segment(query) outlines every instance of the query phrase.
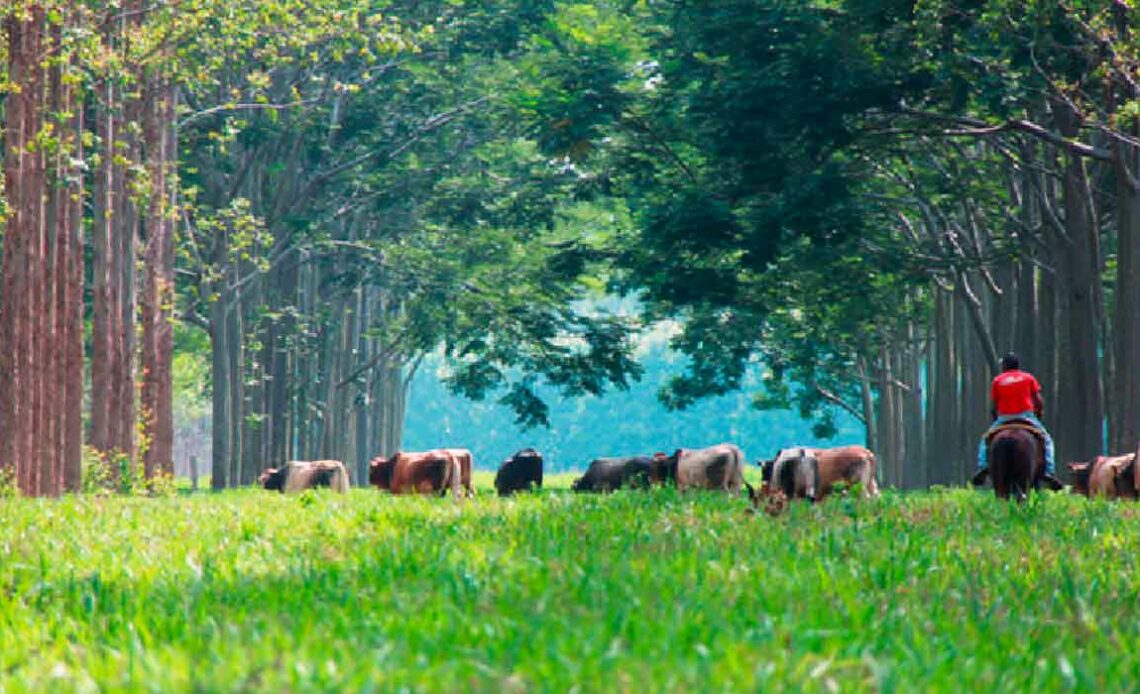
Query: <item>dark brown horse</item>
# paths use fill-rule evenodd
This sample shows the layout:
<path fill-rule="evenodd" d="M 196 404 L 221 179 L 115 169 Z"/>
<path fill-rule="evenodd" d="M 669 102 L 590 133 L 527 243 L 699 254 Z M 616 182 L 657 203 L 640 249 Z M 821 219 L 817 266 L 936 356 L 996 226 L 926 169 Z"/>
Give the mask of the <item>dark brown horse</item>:
<path fill-rule="evenodd" d="M 989 463 L 995 495 L 999 498 L 1008 499 L 1012 494 L 1019 503 L 1025 501 L 1029 490 L 1039 490 L 1044 478 L 1043 451 L 1039 438 L 1023 425 L 998 429 L 989 439 Z"/>

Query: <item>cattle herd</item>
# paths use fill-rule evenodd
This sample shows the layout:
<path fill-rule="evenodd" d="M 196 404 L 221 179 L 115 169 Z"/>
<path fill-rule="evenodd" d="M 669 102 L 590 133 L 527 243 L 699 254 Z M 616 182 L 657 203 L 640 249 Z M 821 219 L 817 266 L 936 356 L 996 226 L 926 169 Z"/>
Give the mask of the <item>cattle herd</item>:
<path fill-rule="evenodd" d="M 656 485 L 674 485 L 681 491 L 692 489 L 720 490 L 735 495 L 746 489 L 753 510 L 762 508 L 775 516 L 794 498 L 817 502 L 843 488 L 868 497 L 878 496 L 875 454 L 860 445 L 831 448 L 797 447 L 781 449 L 773 459 L 758 461 L 762 479 L 759 491 L 744 481 L 745 456 L 739 447 L 728 443 L 702 449 L 677 449 L 673 454 L 657 453 L 651 456 L 605 457 L 591 461 L 584 474 L 572 483 L 573 492 L 607 492 L 623 488 L 646 489 Z M 419 452 L 398 452 L 390 457 L 377 457 L 369 463 L 369 484 L 393 494 L 451 495 L 457 499 L 474 494 L 472 483 L 473 455 L 468 449 L 450 448 Z M 1073 494 L 1120 499 L 1140 499 L 1140 451 L 1118 456 L 1101 456 L 1090 462 L 1069 463 Z M 269 468 L 258 479 L 263 488 L 288 493 L 321 487 L 344 493 L 351 487 L 349 472 L 340 460 L 291 461 L 279 468 Z M 533 448 L 521 449 L 500 464 L 493 483 L 500 497 L 543 487 L 543 456 Z"/>
<path fill-rule="evenodd" d="M 648 488 L 655 485 L 674 485 L 681 491 L 692 489 L 720 490 L 735 495 L 746 489 L 753 508 L 763 507 L 770 513 L 779 513 L 790 499 L 820 500 L 841 488 L 853 489 L 866 496 L 877 496 L 874 454 L 858 445 L 827 449 L 798 447 L 781 450 L 772 460 L 758 461 L 764 479 L 759 491 L 744 481 L 745 456 L 739 447 L 732 444 L 722 444 L 702 449 L 679 449 L 670 455 L 659 453 L 649 456 L 599 458 L 592 461 L 583 475 L 571 484 L 574 492 L 607 492 L 623 488 Z M 390 457 L 377 457 L 369 463 L 369 484 L 397 495 L 408 494 L 451 495 L 457 499 L 472 495 L 473 456 L 468 449 L 450 448 L 419 452 L 398 452 Z M 323 486 L 342 493 L 350 487 L 348 470 L 340 461 L 325 460 L 319 461 L 290 461 L 281 468 L 268 468 L 258 479 L 265 489 L 288 493 Z M 494 480 L 500 497 L 543 487 L 543 456 L 532 448 L 524 448 L 501 463 Z"/>

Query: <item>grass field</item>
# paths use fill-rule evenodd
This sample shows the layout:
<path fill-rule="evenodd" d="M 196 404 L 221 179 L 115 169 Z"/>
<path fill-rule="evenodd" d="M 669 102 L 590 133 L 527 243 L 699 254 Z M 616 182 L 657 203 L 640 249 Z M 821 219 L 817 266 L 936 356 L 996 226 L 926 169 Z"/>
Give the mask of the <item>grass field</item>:
<path fill-rule="evenodd" d="M 652 691 L 801 690 L 1124 690 L 1140 680 L 1140 614 L 1136 507 L 1051 495 L 1019 508 L 962 490 L 797 506 L 779 519 L 744 514 L 745 500 L 661 490 L 586 497 L 553 490 L 504 502 L 487 494 L 458 506 L 449 500 L 393 497 L 363 489 L 342 498 L 324 493 L 289 497 L 247 490 L 160 498 L 0 500 L 0 690 L 391 691 Z"/>

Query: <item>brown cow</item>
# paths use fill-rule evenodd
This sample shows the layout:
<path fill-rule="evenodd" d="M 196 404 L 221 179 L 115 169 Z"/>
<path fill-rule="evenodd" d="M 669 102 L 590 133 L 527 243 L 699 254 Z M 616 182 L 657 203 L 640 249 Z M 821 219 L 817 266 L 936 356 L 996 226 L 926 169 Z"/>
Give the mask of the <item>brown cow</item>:
<path fill-rule="evenodd" d="M 269 468 L 260 475 L 259 482 L 266 490 L 275 490 L 285 493 L 293 493 L 312 488 L 325 487 L 341 493 L 347 492 L 350 487 L 348 472 L 342 462 L 334 460 L 323 460 L 319 461 L 290 461 L 280 468 Z"/>
<path fill-rule="evenodd" d="M 445 450 L 412 453 L 398 452 L 390 458 L 379 457 L 370 462 L 369 482 L 381 489 L 386 489 L 395 494 L 406 494 L 413 493 L 426 494 L 445 493 L 450 488 L 455 498 L 460 498 L 461 476 L 461 464 L 459 459 Z"/>
<path fill-rule="evenodd" d="M 875 477 L 876 461 L 873 452 L 860 445 L 824 449 L 807 447 L 798 447 L 781 450 L 773 460 L 761 462 L 763 484 L 759 493 L 749 487 L 749 495 L 754 507 L 766 506 L 770 513 L 780 511 L 785 504 L 778 499 L 773 500 L 768 497 L 781 496 L 784 502 L 792 498 L 804 498 L 817 502 L 832 493 L 837 483 L 860 484 L 863 497 L 877 497 L 879 493 Z"/>
<path fill-rule="evenodd" d="M 1073 482 L 1071 489 L 1072 493 L 1091 497 L 1102 496 L 1108 499 L 1137 499 L 1137 491 L 1134 483 L 1136 452 L 1119 456 L 1099 456 L 1092 462 L 1069 463 L 1069 468 L 1072 474 Z"/>

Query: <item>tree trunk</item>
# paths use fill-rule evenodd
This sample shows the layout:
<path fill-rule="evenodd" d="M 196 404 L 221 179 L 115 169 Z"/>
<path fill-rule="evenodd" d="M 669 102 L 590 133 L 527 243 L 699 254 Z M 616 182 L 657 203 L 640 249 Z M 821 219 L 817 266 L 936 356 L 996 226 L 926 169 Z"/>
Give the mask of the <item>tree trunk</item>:
<path fill-rule="evenodd" d="M 82 460 L 83 428 L 82 413 L 85 375 L 84 354 L 84 267 L 83 217 L 84 209 L 83 151 L 84 113 L 69 95 L 69 104 L 75 111 L 72 130 L 74 134 L 71 149 L 72 163 L 66 187 L 67 203 L 70 207 L 68 226 L 62 231 L 67 236 L 65 259 L 65 279 L 61 300 L 66 333 L 60 338 L 64 341 L 65 369 L 61 425 L 63 433 L 63 458 L 64 488 L 70 492 L 80 491 L 82 483 Z"/>
<path fill-rule="evenodd" d="M 0 463 L 4 468 L 5 478 L 20 485 L 26 452 L 22 450 L 24 418 L 22 394 L 26 389 L 24 336 L 21 332 L 21 319 L 27 295 L 23 274 L 26 268 L 27 242 L 24 229 L 27 212 L 23 207 L 29 159 L 26 144 L 30 138 L 26 130 L 25 112 L 28 107 L 29 93 L 22 91 L 8 95 L 5 104 L 4 169 L 6 198 L 9 209 L 5 219 L 0 277 L 3 283 L 0 293 L 0 383 L 0 393 L 12 395 L 0 398 Z M 27 36 L 30 30 L 27 23 L 10 12 L 4 19 L 7 38 L 8 78 L 12 83 L 23 84 L 29 70 L 34 69 Z"/>
<path fill-rule="evenodd" d="M 95 173 L 93 204 L 93 228 L 91 392 L 101 397 L 92 398 L 89 442 L 95 450 L 105 453 L 111 450 L 110 424 L 113 396 L 111 388 L 112 354 L 112 265 L 114 230 L 113 212 L 115 208 L 116 189 L 115 182 L 117 167 L 114 156 L 117 125 L 114 109 L 116 90 L 113 80 L 104 79 L 99 86 L 105 106 L 97 115 L 100 147 L 98 166 Z"/>
<path fill-rule="evenodd" d="M 1133 172 L 1140 171 L 1140 148 L 1120 145 L 1117 150 L 1117 260 L 1113 320 L 1113 332 L 1115 355 L 1115 377 L 1109 381 L 1114 387 L 1112 426 L 1110 428 L 1112 453 L 1134 451 L 1140 439 L 1140 183 L 1135 180 Z"/>
<path fill-rule="evenodd" d="M 1057 406 L 1062 412 L 1061 421 L 1066 425 L 1058 438 L 1058 457 L 1062 460 L 1087 460 L 1101 453 L 1103 448 L 1104 402 L 1100 368 L 1098 310 L 1096 303 L 1100 294 L 1098 239 L 1092 198 L 1084 162 L 1079 156 L 1066 153 L 1064 157 L 1063 197 L 1066 238 L 1055 257 L 1063 257 L 1058 266 L 1063 272 L 1061 279 L 1066 294 L 1064 305 L 1067 321 L 1062 327 L 1066 335 L 1060 363 L 1065 365 L 1064 398 Z M 1053 109 L 1060 132 L 1071 139 L 1079 134 L 1079 117 L 1063 100 L 1056 100 Z"/>
<path fill-rule="evenodd" d="M 857 361 L 857 370 L 861 387 L 861 396 L 866 434 L 866 447 L 875 453 L 880 459 L 880 463 L 877 467 L 877 475 L 879 483 L 884 481 L 884 475 L 877 435 L 878 429 L 876 419 L 876 413 L 869 370 L 864 357 L 860 356 Z"/>
<path fill-rule="evenodd" d="M 145 474 L 149 478 L 162 474 L 173 475 L 173 394 L 172 379 L 173 357 L 173 306 L 174 302 L 172 196 L 174 174 L 171 164 L 173 157 L 173 89 L 163 78 L 151 77 L 145 109 L 144 135 L 147 149 L 146 158 L 151 187 L 146 218 L 145 270 L 142 301 L 142 361 L 143 373 L 142 408 L 147 446 L 144 457 Z"/>
<path fill-rule="evenodd" d="M 897 474 L 897 446 L 898 440 L 894 426 L 896 421 L 895 408 L 895 389 L 892 384 L 891 357 L 885 346 L 880 349 L 879 359 L 879 377 L 877 385 L 878 395 L 877 421 L 878 425 L 877 438 L 880 454 L 880 463 L 884 472 L 884 482 L 890 486 L 896 486 L 900 483 Z"/>
<path fill-rule="evenodd" d="M 903 429 L 906 446 L 904 478 L 909 488 L 926 488 L 929 484 L 927 460 L 928 455 L 923 418 L 923 405 L 925 397 L 921 373 L 921 354 L 918 327 L 912 323 L 908 325 L 908 347 L 905 352 L 902 367 L 903 375 L 912 391 L 903 395 Z"/>

